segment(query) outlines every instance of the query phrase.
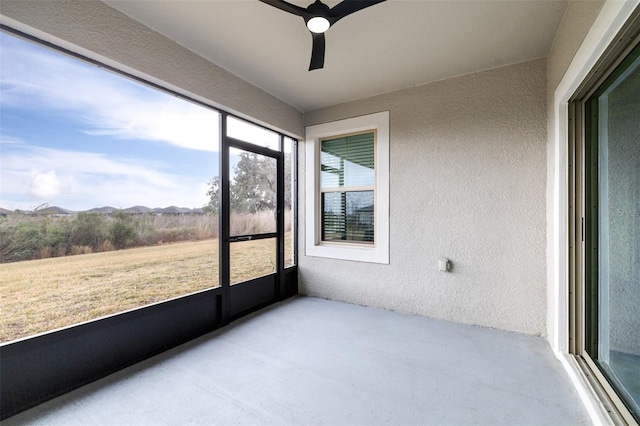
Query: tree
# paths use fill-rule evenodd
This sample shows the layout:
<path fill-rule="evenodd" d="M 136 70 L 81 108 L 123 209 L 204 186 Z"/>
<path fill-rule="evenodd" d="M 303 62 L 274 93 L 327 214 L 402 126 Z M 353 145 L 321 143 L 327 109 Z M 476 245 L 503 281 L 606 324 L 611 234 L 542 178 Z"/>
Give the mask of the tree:
<path fill-rule="evenodd" d="M 219 211 L 219 198 L 220 180 L 219 176 L 214 176 L 207 184 L 209 188 L 207 191 L 207 196 L 209 197 L 209 201 L 203 208 L 204 211 L 208 213 L 217 214 Z"/>
<path fill-rule="evenodd" d="M 292 203 L 292 182 L 293 184 L 292 175 L 292 161 L 293 157 L 290 153 L 285 155 L 284 160 L 285 190 L 284 199 L 284 203 L 285 209 L 291 209 Z"/>
<path fill-rule="evenodd" d="M 230 186 L 230 201 L 231 207 L 235 212 L 254 213 L 265 210 L 276 210 L 276 195 L 277 185 L 276 162 L 273 158 L 243 151 L 240 155 L 240 161 L 234 167 L 234 178 Z M 203 208 L 206 212 L 219 213 L 218 199 L 220 187 L 220 179 L 217 175 L 209 181 L 207 195 L 210 201 Z M 291 160 L 289 154 L 285 158 L 285 182 L 291 182 Z M 291 208 L 291 185 L 285 185 L 285 208 Z"/>
<path fill-rule="evenodd" d="M 276 172 L 276 161 L 272 158 L 252 153 L 244 152 L 240 155 L 241 159 L 235 167 L 235 178 L 230 188 L 231 207 L 235 211 L 247 213 L 254 213 L 265 210 L 275 210 L 276 206 L 276 191 L 277 187 Z"/>

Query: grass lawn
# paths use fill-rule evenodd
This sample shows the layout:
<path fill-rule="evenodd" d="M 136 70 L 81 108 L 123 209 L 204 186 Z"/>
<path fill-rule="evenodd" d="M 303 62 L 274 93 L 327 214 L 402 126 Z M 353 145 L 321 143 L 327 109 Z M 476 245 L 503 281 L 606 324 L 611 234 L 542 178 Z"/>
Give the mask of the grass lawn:
<path fill-rule="evenodd" d="M 0 341 L 4 342 L 51 330 L 198 291 L 218 286 L 218 239 L 180 243 L 100 253 L 0 264 L 0 292 L 2 300 L 0 314 Z M 273 272 L 275 268 L 275 240 L 257 240 L 232 245 L 231 264 L 231 283 L 239 282 Z"/>

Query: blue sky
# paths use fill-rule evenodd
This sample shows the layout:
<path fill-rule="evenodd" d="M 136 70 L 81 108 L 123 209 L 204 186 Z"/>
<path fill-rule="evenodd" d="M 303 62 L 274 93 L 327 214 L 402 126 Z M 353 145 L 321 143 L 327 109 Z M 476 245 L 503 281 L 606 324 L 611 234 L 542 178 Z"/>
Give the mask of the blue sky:
<path fill-rule="evenodd" d="M 51 50 L 0 32 L 0 207 L 11 209 L 31 209 L 44 203 L 74 210 L 81 210 L 108 205 L 119 208 L 141 205 L 160 207 L 175 205 L 186 207 L 200 207 L 206 203 L 206 182 L 218 172 L 218 113 L 156 90 Z"/>

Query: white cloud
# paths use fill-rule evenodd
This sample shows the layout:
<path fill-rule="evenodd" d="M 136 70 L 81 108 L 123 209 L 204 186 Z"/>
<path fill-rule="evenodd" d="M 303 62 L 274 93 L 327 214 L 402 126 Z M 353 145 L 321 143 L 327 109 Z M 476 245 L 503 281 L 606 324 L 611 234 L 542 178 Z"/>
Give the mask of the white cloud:
<path fill-rule="evenodd" d="M 74 128 L 81 128 L 86 134 L 163 143 L 193 151 L 209 151 L 190 154 L 216 157 L 210 153 L 218 149 L 218 116 L 216 112 L 174 97 L 96 68 L 0 33 L 0 107 L 18 109 L 15 116 L 20 116 L 20 110 L 44 112 L 63 117 Z M 104 145 L 105 154 L 72 150 L 82 142 L 63 141 L 55 148 L 56 138 L 50 139 L 20 135 L 16 137 L 0 129 L 0 197 L 0 207 L 12 209 L 29 209 L 44 202 L 73 210 L 81 210 L 108 205 L 119 208 L 141 205 L 152 207 L 180 206 L 194 208 L 206 204 L 206 178 L 192 176 L 199 171 L 184 168 L 175 172 L 179 164 L 177 159 L 149 160 L 165 154 L 154 155 L 153 147 L 143 146 L 150 154 L 140 156 L 141 149 L 128 149 L 124 144 Z M 23 129 L 37 129 L 37 123 L 31 123 Z M 101 149 L 102 145 L 93 144 L 91 149 Z M 130 153 L 113 154 L 124 149 Z M 21 127 L 11 131 L 21 133 Z M 48 147 L 34 146 L 45 143 Z M 216 170 L 212 161 L 212 173 Z"/>
<path fill-rule="evenodd" d="M 192 150 L 218 151 L 218 116 L 216 112 L 128 80 L 97 68 L 29 44 L 9 36 L 0 34 L 2 61 L 0 69 L 0 105 L 43 110 L 62 111 L 83 120 L 88 134 L 112 136 L 118 138 L 139 139 L 166 143 Z"/>
<path fill-rule="evenodd" d="M 31 175 L 31 180 L 27 192 L 30 197 L 42 200 L 52 199 L 58 197 L 62 191 L 62 182 L 58 179 L 55 170 L 44 172 L 37 172 L 33 171 Z"/>
<path fill-rule="evenodd" d="M 20 144 L 25 142 L 20 138 L 3 134 L 0 126 L 0 145 L 7 145 Z"/>
<path fill-rule="evenodd" d="M 191 176 L 162 172 L 165 165 L 158 163 L 146 163 L 126 158 L 112 158 L 102 154 L 61 150 L 23 145 L 17 145 L 3 151 L 0 177 L 2 200 L 2 207 L 13 209 L 28 209 L 34 206 L 34 197 L 39 201 L 73 210 L 83 210 L 108 205 L 118 208 L 124 208 L 136 205 L 145 205 L 149 207 L 165 207 L 171 205 L 194 208 L 206 204 L 206 182 Z"/>

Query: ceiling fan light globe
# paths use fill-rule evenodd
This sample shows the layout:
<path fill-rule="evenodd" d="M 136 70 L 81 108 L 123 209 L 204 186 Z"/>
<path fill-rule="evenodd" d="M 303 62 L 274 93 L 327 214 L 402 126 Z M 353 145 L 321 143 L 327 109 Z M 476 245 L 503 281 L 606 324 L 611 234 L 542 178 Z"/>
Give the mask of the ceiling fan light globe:
<path fill-rule="evenodd" d="M 307 27 L 311 32 L 316 33 L 323 33 L 329 29 L 330 25 L 329 21 L 323 17 L 312 17 L 307 23 Z"/>

